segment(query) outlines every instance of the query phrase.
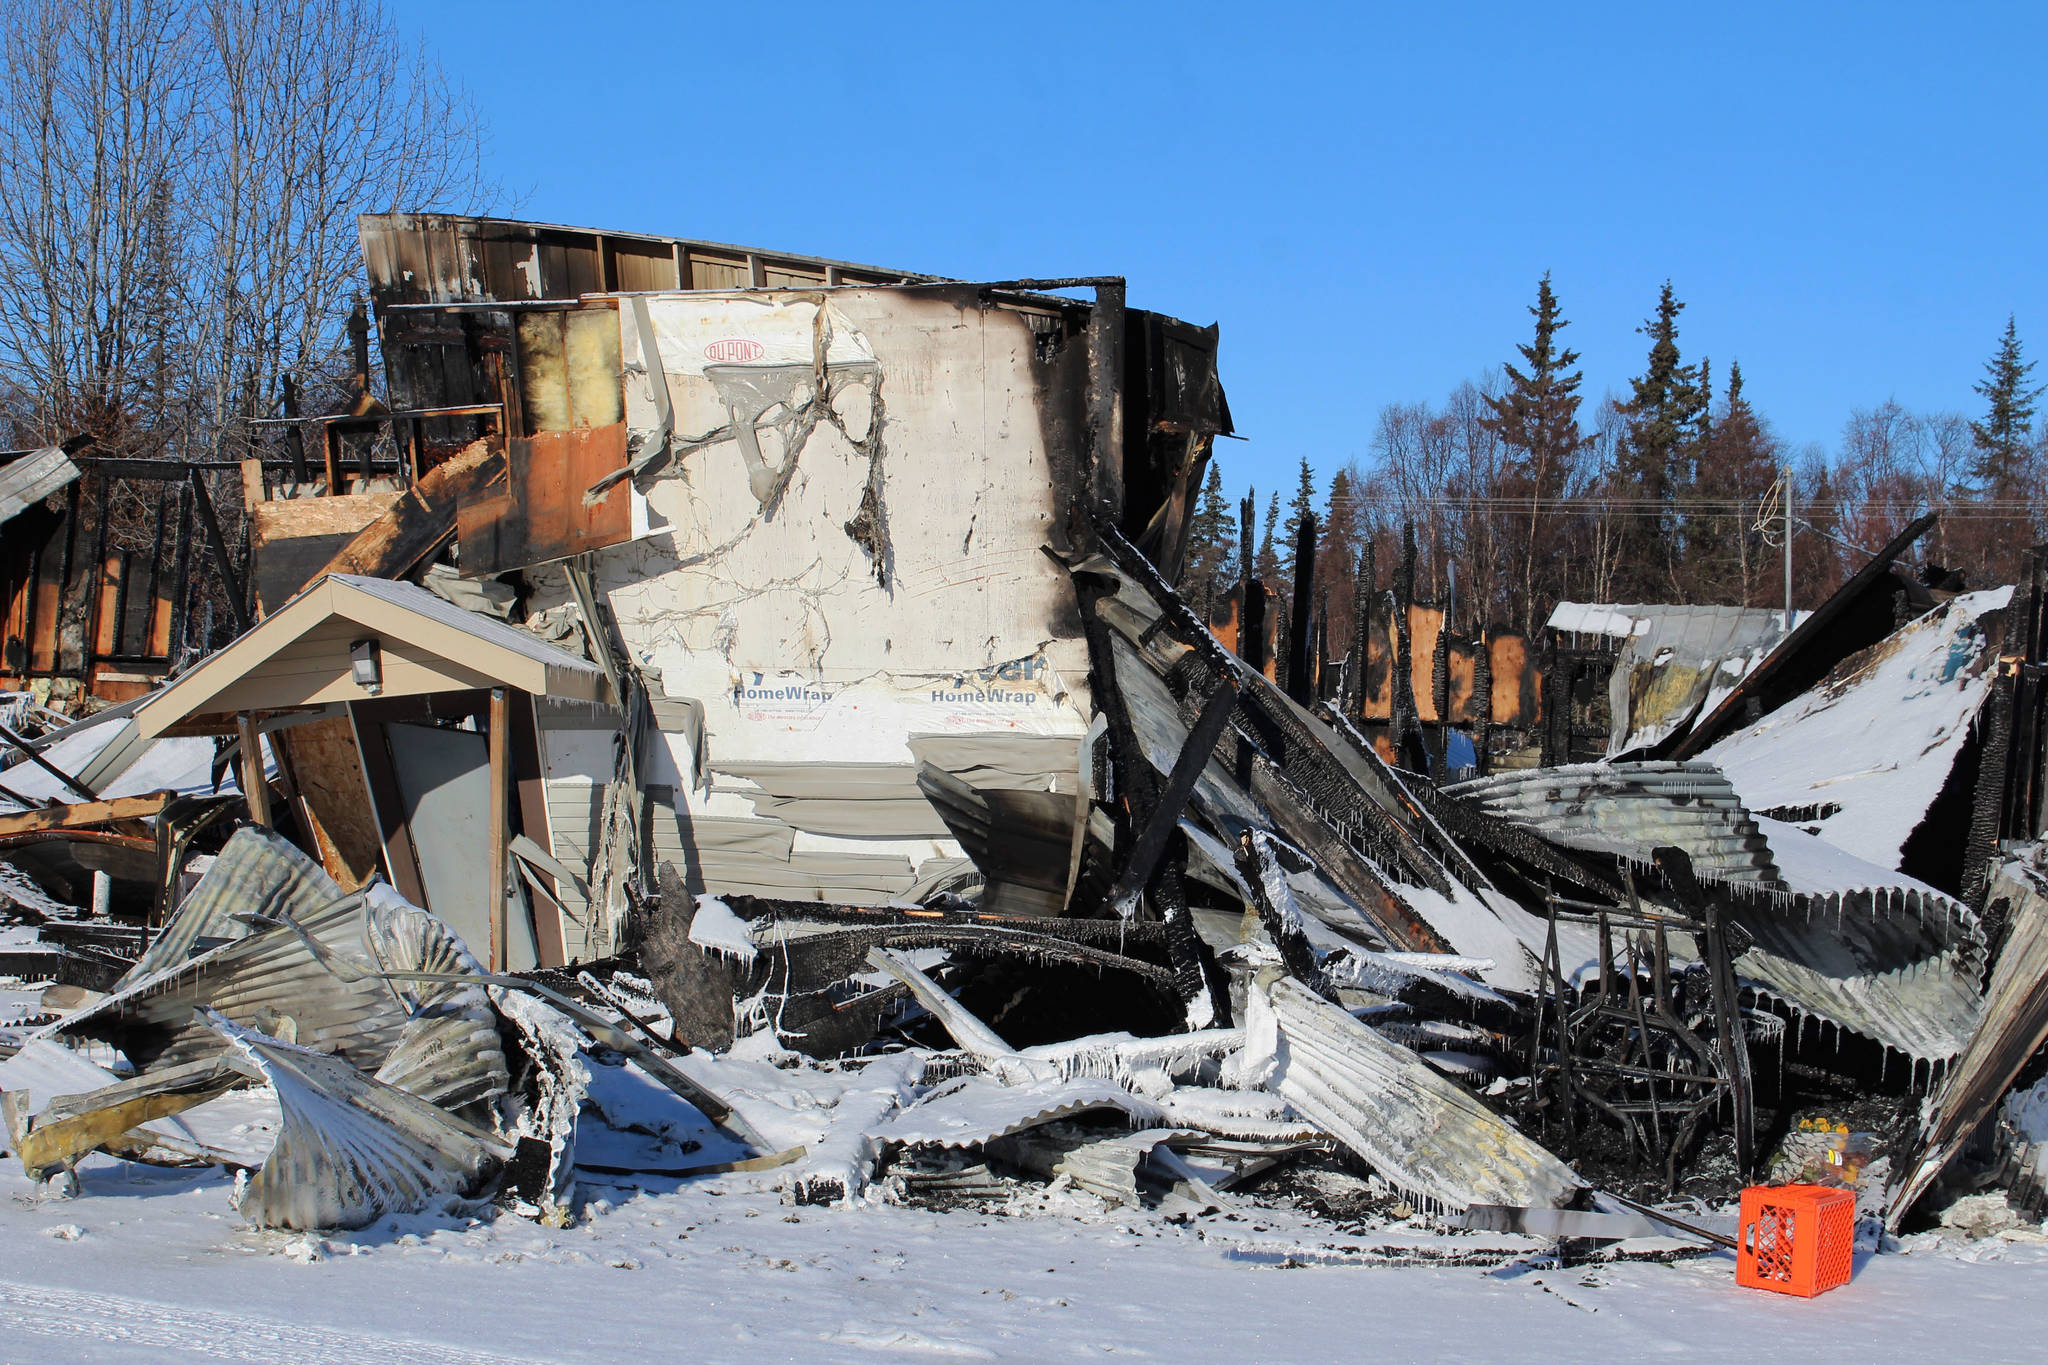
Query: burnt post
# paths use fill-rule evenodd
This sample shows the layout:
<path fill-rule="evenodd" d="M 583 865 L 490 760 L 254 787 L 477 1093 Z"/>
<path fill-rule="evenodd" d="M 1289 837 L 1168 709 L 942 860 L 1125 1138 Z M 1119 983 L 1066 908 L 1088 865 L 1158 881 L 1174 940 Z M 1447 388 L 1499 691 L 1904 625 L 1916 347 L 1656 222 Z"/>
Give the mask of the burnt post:
<path fill-rule="evenodd" d="M 301 416 L 300 397 L 295 378 L 289 371 L 281 376 L 283 414 L 288 424 L 285 429 L 286 444 L 291 460 L 292 477 L 295 483 L 303 485 L 311 481 L 306 463 L 303 433 L 296 420 Z"/>
<path fill-rule="evenodd" d="M 1493 717 L 1493 681 L 1490 640 L 1485 628 L 1481 626 L 1474 639 L 1474 748 L 1478 774 L 1484 776 L 1490 771 L 1488 755 Z"/>
<path fill-rule="evenodd" d="M 1352 639 L 1346 673 L 1347 694 L 1340 710 L 1361 724 L 1364 720 L 1367 699 L 1365 674 L 1370 652 L 1373 599 L 1377 591 L 1374 543 L 1368 538 L 1361 547 L 1355 577 Z"/>
<path fill-rule="evenodd" d="M 1329 650 L 1329 613 L 1327 588 L 1320 588 L 1318 592 L 1314 633 L 1314 642 L 1311 658 L 1313 673 L 1312 696 L 1319 700 L 1325 696 L 1328 680 Z"/>
<path fill-rule="evenodd" d="M 1298 704 L 1309 705 L 1313 696 L 1314 676 L 1310 662 L 1313 637 L 1312 614 L 1315 597 L 1314 568 L 1317 533 L 1317 518 L 1313 512 L 1304 512 L 1294 546 L 1295 576 L 1292 595 L 1285 690 Z"/>
<path fill-rule="evenodd" d="M 1124 280 L 1096 282 L 1095 297 L 1086 325 L 1087 363 L 1086 391 L 1091 462 L 1091 493 L 1097 504 L 1109 508 L 1111 523 L 1121 525 L 1125 494 L 1122 377 L 1126 317 Z"/>
<path fill-rule="evenodd" d="M 1263 674 L 1265 666 L 1265 591 L 1254 570 L 1255 489 L 1249 491 L 1241 506 L 1240 527 L 1240 570 L 1238 656 L 1255 672 Z"/>
<path fill-rule="evenodd" d="M 351 380 L 359 397 L 370 393 L 370 367 L 368 345 L 369 324 L 363 300 L 359 296 L 346 323 L 349 338 L 352 370 Z"/>
<path fill-rule="evenodd" d="M 1411 625 L 1416 554 L 1413 522 L 1403 526 L 1403 555 L 1395 577 L 1394 619 L 1392 625 L 1395 650 L 1393 665 L 1391 705 L 1391 738 L 1397 764 L 1419 772 L 1427 765 L 1421 749 L 1416 702 L 1414 694 Z"/>
<path fill-rule="evenodd" d="M 1287 600 L 1276 593 L 1275 597 L 1281 609 L 1276 613 L 1272 656 L 1274 661 L 1273 680 L 1283 693 L 1287 692 L 1289 685 L 1288 671 L 1290 666 L 1292 645 L 1289 636 L 1291 615 Z"/>
<path fill-rule="evenodd" d="M 1440 784 L 1447 779 L 1448 739 L 1451 724 L 1449 676 L 1449 654 L 1452 634 L 1448 614 L 1440 619 L 1432 657 L 1432 700 L 1436 729 L 1429 745 L 1435 765 L 1435 777 Z"/>

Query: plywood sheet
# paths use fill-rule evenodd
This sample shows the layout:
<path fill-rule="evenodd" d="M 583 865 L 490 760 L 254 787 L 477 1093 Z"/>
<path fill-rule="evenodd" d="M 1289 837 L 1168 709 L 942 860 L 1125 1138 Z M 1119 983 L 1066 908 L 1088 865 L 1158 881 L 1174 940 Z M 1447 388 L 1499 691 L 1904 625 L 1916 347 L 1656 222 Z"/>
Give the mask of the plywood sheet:
<path fill-rule="evenodd" d="M 275 610 L 309 582 L 366 527 L 386 514 L 402 494 L 389 492 L 265 501 L 250 508 L 250 536 L 255 559 L 255 581 L 260 612 L 266 614 Z"/>
<path fill-rule="evenodd" d="M 337 717 L 310 722 L 272 735 L 272 742 L 282 747 L 312 820 L 323 867 L 345 890 L 359 889 L 378 868 L 381 844 L 350 721 Z"/>

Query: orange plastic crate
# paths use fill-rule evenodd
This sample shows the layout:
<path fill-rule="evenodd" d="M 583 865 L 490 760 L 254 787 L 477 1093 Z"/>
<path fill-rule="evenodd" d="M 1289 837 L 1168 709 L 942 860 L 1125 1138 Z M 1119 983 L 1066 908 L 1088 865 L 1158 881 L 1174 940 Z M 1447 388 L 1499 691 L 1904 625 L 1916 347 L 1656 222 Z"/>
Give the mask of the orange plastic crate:
<path fill-rule="evenodd" d="M 1850 1281 L 1853 1256 L 1855 1195 L 1849 1190 L 1815 1185 L 1751 1186 L 1743 1191 L 1737 1254 L 1737 1280 L 1740 1285 L 1810 1298 Z"/>

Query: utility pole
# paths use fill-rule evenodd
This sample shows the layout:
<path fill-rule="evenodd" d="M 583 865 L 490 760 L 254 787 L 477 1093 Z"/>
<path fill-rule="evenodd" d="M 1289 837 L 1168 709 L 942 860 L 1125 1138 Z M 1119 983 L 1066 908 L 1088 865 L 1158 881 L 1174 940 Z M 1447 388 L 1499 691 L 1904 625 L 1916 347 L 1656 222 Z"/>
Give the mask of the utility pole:
<path fill-rule="evenodd" d="M 1794 488 L 1792 468 L 1788 465 L 1782 470 L 1784 517 L 1784 601 L 1783 632 L 1789 636 L 1793 628 L 1793 508 Z"/>

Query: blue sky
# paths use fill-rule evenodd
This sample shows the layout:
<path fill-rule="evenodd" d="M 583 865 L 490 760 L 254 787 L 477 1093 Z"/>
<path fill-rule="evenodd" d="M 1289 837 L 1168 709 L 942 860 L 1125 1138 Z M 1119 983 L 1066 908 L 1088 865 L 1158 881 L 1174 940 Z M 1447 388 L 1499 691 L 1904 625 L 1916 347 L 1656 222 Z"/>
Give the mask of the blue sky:
<path fill-rule="evenodd" d="M 1740 359 L 1750 397 L 1791 443 L 1834 443 L 1848 412 L 1893 398 L 1910 408 L 1976 410 L 1975 383 L 2010 311 L 2036 356 L 2048 357 L 2048 195 L 2043 178 L 2048 5 L 1747 5 L 759 5 L 398 3 L 397 18 L 423 35 L 488 116 L 491 164 L 529 218 L 714 239 L 966 278 L 1124 274 L 1132 303 L 1222 327 L 1223 373 L 1243 442 L 1222 443 L 1228 482 L 1287 487 L 1304 453 L 1322 476 L 1368 450 L 1373 412 L 1386 401 L 1436 400 L 1525 341 L 1536 277 L 1551 270 L 1593 395 L 1625 389 L 1646 348 L 1636 331 L 1668 275 L 1685 303 L 1680 342 L 1688 358 Z"/>

